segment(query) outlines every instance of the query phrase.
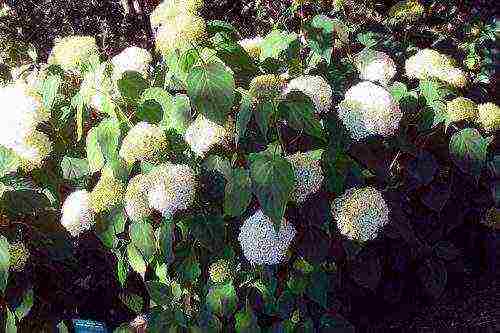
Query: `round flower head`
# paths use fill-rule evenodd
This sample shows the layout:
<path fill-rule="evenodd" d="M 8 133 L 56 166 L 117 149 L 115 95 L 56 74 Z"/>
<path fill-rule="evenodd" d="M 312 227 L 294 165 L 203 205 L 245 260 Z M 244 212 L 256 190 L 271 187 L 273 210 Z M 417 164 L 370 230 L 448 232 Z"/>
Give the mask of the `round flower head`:
<path fill-rule="evenodd" d="M 33 169 L 40 168 L 45 160 L 50 154 L 52 150 L 52 144 L 48 136 L 44 133 L 35 130 L 25 137 L 24 144 L 17 145 L 12 149 L 18 156 L 20 158 L 21 166 L 25 171 L 32 171 Z"/>
<path fill-rule="evenodd" d="M 281 76 L 273 74 L 267 74 L 265 75 L 260 75 L 252 79 L 249 88 L 250 95 L 258 99 L 267 99 L 277 97 L 282 91 L 284 87 L 284 80 Z"/>
<path fill-rule="evenodd" d="M 174 19 L 178 15 L 182 14 L 195 15 L 199 9 L 203 6 L 203 0 L 165 0 L 158 5 L 153 11 L 150 16 L 150 20 L 152 28 L 158 27 Z"/>
<path fill-rule="evenodd" d="M 296 232 L 294 227 L 284 219 L 283 220 L 278 233 L 277 234 L 270 218 L 264 215 L 263 210 L 258 210 L 256 213 L 244 221 L 240 229 L 238 240 L 242 248 L 244 255 L 249 262 L 253 264 L 261 264 L 274 265 L 284 261 L 286 258 L 286 253 L 291 242 L 294 237 Z"/>
<path fill-rule="evenodd" d="M 152 61 L 152 57 L 148 50 L 133 46 L 125 49 L 120 53 L 112 58 L 111 62 L 113 65 L 113 81 L 119 80 L 124 72 L 129 71 L 135 71 L 140 73 L 146 76 L 148 71 L 149 65 Z"/>
<path fill-rule="evenodd" d="M 89 200 L 89 193 L 85 190 L 79 190 L 71 193 L 66 199 L 62 207 L 62 214 L 61 223 L 72 236 L 75 237 L 86 231 L 90 230 L 95 223 L 95 213 L 90 209 Z"/>
<path fill-rule="evenodd" d="M 481 126 L 485 132 L 490 133 L 500 130 L 500 107 L 493 103 L 486 103 L 478 105 L 478 116 L 477 121 Z"/>
<path fill-rule="evenodd" d="M 9 258 L 10 266 L 10 270 L 17 272 L 23 271 L 29 258 L 30 254 L 28 249 L 23 242 L 18 241 L 13 243 L 9 244 L 9 250 L 10 260 Z"/>
<path fill-rule="evenodd" d="M 104 168 L 99 180 L 94 188 L 89 195 L 89 204 L 91 208 L 95 213 L 99 213 L 110 210 L 121 203 L 123 199 L 125 190 L 124 185 L 120 180 L 115 178 L 113 171 L 109 168 Z"/>
<path fill-rule="evenodd" d="M 151 186 L 150 178 L 147 175 L 141 174 L 135 176 L 130 180 L 126 189 L 125 198 L 125 209 L 127 214 L 132 221 L 138 221 L 144 219 L 150 215 L 152 210 L 149 205 L 148 200 L 147 194 L 148 190 Z"/>
<path fill-rule="evenodd" d="M 231 277 L 231 272 L 230 267 L 228 261 L 224 259 L 221 259 L 211 264 L 209 268 L 209 276 L 211 281 L 218 284 L 225 282 L 227 279 Z"/>
<path fill-rule="evenodd" d="M 389 209 L 381 193 L 377 190 L 371 187 L 363 188 L 352 188 L 348 190 L 340 197 L 334 200 L 332 206 L 333 216 L 342 235 L 346 236 L 350 239 L 360 241 L 366 241 L 375 239 L 382 227 L 389 222 Z"/>
<path fill-rule="evenodd" d="M 458 97 L 446 103 L 446 107 L 447 119 L 450 122 L 456 122 L 464 120 L 474 120 L 477 116 L 478 112 L 478 108 L 476 103 L 471 100 L 467 98 L 462 97 Z"/>
<path fill-rule="evenodd" d="M 417 21 L 423 14 L 425 9 L 423 5 L 417 0 L 404 0 L 397 3 L 390 8 L 388 14 L 388 23 L 392 25 L 397 25 L 403 23 L 409 23 Z"/>
<path fill-rule="evenodd" d="M 188 165 L 177 165 L 169 163 L 165 163 L 153 169 L 148 175 L 151 180 L 151 187 L 148 193 L 148 201 L 150 206 L 154 209 L 160 212 L 164 216 L 171 216 L 178 211 L 187 209 L 194 202 L 195 198 L 197 184 L 193 170 Z"/>
<path fill-rule="evenodd" d="M 228 141 L 229 131 L 224 127 L 212 121 L 211 121 L 201 114 L 199 114 L 195 120 L 187 129 L 184 138 L 186 142 L 197 156 L 202 157 L 212 148 L 217 145 L 223 145 Z"/>
<path fill-rule="evenodd" d="M 434 50 L 430 49 L 424 49 L 419 51 L 413 56 L 407 59 L 405 63 L 406 76 L 410 78 L 425 79 L 433 78 L 438 79 L 451 85 L 457 87 L 464 87 L 467 83 L 467 78 L 465 73 L 460 69 L 455 67 L 455 63 L 453 59 Z"/>
<path fill-rule="evenodd" d="M 260 57 L 261 52 L 262 48 L 261 46 L 263 41 L 263 38 L 259 36 L 252 38 L 243 39 L 238 42 L 241 47 L 249 54 L 252 59 L 258 60 Z"/>
<path fill-rule="evenodd" d="M 98 48 L 94 37 L 88 36 L 68 36 L 70 37 L 58 38 L 55 40 L 55 44 L 49 56 L 48 61 L 49 64 L 53 64 L 60 65 L 63 69 L 63 70 L 76 75 L 80 74 L 82 66 L 89 63 L 91 57 L 100 55 L 99 54 Z"/>
<path fill-rule="evenodd" d="M 491 207 L 486 211 L 483 221 L 482 219 L 482 224 L 483 224 L 489 227 L 498 229 L 500 225 L 500 209 L 496 207 Z"/>
<path fill-rule="evenodd" d="M 301 153 L 297 153 L 287 157 L 288 161 L 292 164 L 294 171 L 296 182 L 295 190 L 292 192 L 291 199 L 296 202 L 299 203 L 306 201 L 308 196 L 316 192 L 321 188 L 324 178 L 320 160 L 312 158 L 311 152 Z"/>
<path fill-rule="evenodd" d="M 315 106 L 316 112 L 321 113 L 328 112 L 331 106 L 332 100 L 332 90 L 330 86 L 326 80 L 319 76 L 307 75 L 303 75 L 291 80 L 288 84 L 286 88 L 285 93 L 295 90 L 301 91 L 311 99 Z"/>
<path fill-rule="evenodd" d="M 396 66 L 393 60 L 386 53 L 377 51 L 370 52 L 364 52 L 356 58 L 356 67 L 360 73 L 360 77 L 362 80 L 375 81 L 379 82 L 385 86 L 393 78 L 396 73 Z"/>
<path fill-rule="evenodd" d="M 155 41 L 157 50 L 162 54 L 166 55 L 175 49 L 184 50 L 188 49 L 194 46 L 206 36 L 206 25 L 205 20 L 201 17 L 184 14 L 180 14 L 171 20 L 160 26 L 156 34 L 156 39 Z"/>
<path fill-rule="evenodd" d="M 360 140 L 372 135 L 380 135 L 384 137 L 393 136 L 398 129 L 402 114 L 398 104 L 387 90 L 369 81 L 364 81 L 352 87 L 346 92 L 344 100 L 338 105 L 338 113 L 339 117 L 348 130 L 354 140 Z"/>
<path fill-rule="evenodd" d="M 167 139 L 165 134 L 160 126 L 143 122 L 139 122 L 132 128 L 129 131 L 123 140 L 122 145 L 119 152 L 119 156 L 123 158 L 127 163 L 132 164 L 137 160 L 142 161 L 148 161 L 155 160 L 158 156 L 158 154 L 166 149 L 167 145 Z"/>
<path fill-rule="evenodd" d="M 19 81 L 0 88 L 0 113 L 2 117 L 0 124 L 0 145 L 13 149 L 18 145 L 25 145 L 25 140 L 35 129 L 38 124 L 49 119 L 50 114 L 42 108 L 41 98 L 29 90 L 27 85 Z"/>

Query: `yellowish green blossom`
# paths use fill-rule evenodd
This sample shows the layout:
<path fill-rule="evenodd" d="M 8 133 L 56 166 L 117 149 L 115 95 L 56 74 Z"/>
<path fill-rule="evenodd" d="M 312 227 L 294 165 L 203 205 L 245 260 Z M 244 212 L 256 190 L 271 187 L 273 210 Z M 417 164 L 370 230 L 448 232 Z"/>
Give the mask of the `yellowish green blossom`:
<path fill-rule="evenodd" d="M 30 256 L 29 250 L 22 241 L 17 241 L 9 244 L 9 250 L 10 260 L 9 258 L 10 266 L 10 270 L 17 272 L 23 271 Z"/>
<path fill-rule="evenodd" d="M 101 213 L 105 211 L 109 211 L 116 206 L 120 204 L 123 200 L 125 189 L 123 182 L 116 178 L 111 168 L 104 168 L 98 182 L 89 195 L 89 207 L 96 213 Z"/>
<path fill-rule="evenodd" d="M 478 116 L 476 120 L 481 126 L 485 132 L 489 133 L 493 133 L 496 131 L 500 130 L 500 107 L 493 103 L 489 102 L 489 103 L 478 104 Z"/>
<path fill-rule="evenodd" d="M 231 269 L 228 261 L 224 259 L 221 259 L 211 264 L 209 268 L 209 276 L 211 281 L 219 284 L 224 282 L 229 278 L 231 277 Z"/>
<path fill-rule="evenodd" d="M 324 178 L 320 159 L 312 158 L 311 152 L 304 153 L 300 152 L 295 154 L 294 154 L 287 157 L 288 161 L 292 164 L 294 171 L 296 182 L 295 188 L 291 195 L 291 200 L 300 203 L 306 201 L 311 194 L 316 193 L 321 188 Z"/>
<path fill-rule="evenodd" d="M 127 163 L 132 164 L 137 160 L 142 161 L 153 161 L 158 159 L 160 153 L 166 150 L 167 144 L 167 140 L 166 135 L 162 128 L 158 125 L 152 124 L 145 122 L 139 122 L 131 129 L 129 131 L 123 140 L 122 145 L 119 152 L 119 156 L 123 158 Z"/>
<path fill-rule="evenodd" d="M 184 14 L 182 14 L 177 16 L 160 26 L 157 32 L 155 42 L 156 48 L 162 55 L 166 55 L 175 49 L 184 50 L 188 49 L 197 45 L 200 41 L 204 39 L 206 35 L 206 25 L 205 21 L 202 17 Z"/>
<path fill-rule="evenodd" d="M 260 75 L 252 79 L 250 84 L 249 91 L 251 96 L 257 99 L 265 99 L 277 97 L 282 91 L 285 85 L 285 81 L 282 76 L 274 74 L 266 74 L 264 75 Z"/>
<path fill-rule="evenodd" d="M 462 97 L 458 97 L 446 103 L 446 107 L 447 121 L 450 122 L 456 122 L 464 120 L 473 120 L 477 118 L 478 112 L 478 108 L 476 103 L 471 100 L 467 98 Z"/>
<path fill-rule="evenodd" d="M 125 195 L 125 209 L 129 218 L 133 221 L 138 221 L 143 219 L 147 217 L 151 214 L 152 210 L 148 203 L 147 192 L 151 186 L 150 179 L 147 174 L 139 174 L 130 179 L 128 184 Z"/>
<path fill-rule="evenodd" d="M 55 44 L 49 56 L 48 61 L 49 64 L 53 64 L 60 65 L 64 70 L 73 74 L 80 74 L 83 66 L 90 63 L 93 57 L 98 59 L 99 53 L 95 38 L 91 36 L 68 36 L 70 37 L 58 38 L 55 40 Z"/>

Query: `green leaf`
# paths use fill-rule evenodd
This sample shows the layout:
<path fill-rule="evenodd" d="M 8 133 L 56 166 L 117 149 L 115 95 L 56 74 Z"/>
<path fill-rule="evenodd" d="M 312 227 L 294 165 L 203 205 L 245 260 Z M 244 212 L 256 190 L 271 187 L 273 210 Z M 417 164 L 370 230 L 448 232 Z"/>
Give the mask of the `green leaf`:
<path fill-rule="evenodd" d="M 171 302 L 172 298 L 171 290 L 169 286 L 165 284 L 158 281 L 146 281 L 146 287 L 150 296 L 152 301 L 155 303 L 154 306 L 159 305 L 165 305 Z"/>
<path fill-rule="evenodd" d="M 433 80 L 420 80 L 418 89 L 420 93 L 426 101 L 429 106 L 435 101 L 444 99 L 446 92 L 443 86 L 439 81 Z"/>
<path fill-rule="evenodd" d="M 127 244 L 127 253 L 128 261 L 134 271 L 138 273 L 144 279 L 145 274 L 147 266 L 145 261 L 144 260 L 142 255 L 132 243 Z"/>
<path fill-rule="evenodd" d="M 271 218 L 278 227 L 281 223 L 285 209 L 291 193 L 295 186 L 295 178 L 292 165 L 287 160 L 280 156 L 272 156 L 260 153 L 250 155 L 251 164 L 250 169 L 250 174 L 254 190 L 265 215 Z"/>
<path fill-rule="evenodd" d="M 11 150 L 1 145 L 0 146 L 0 177 L 2 177 L 12 172 L 14 172 L 18 169 L 20 161 L 16 154 Z"/>
<path fill-rule="evenodd" d="M 260 56 L 260 60 L 263 61 L 268 58 L 272 58 L 277 60 L 281 60 L 280 57 L 281 53 L 287 50 L 292 42 L 294 42 L 297 38 L 297 34 L 293 32 L 292 33 L 284 32 L 277 30 L 272 30 L 264 39 L 261 46 L 262 50 Z"/>
<path fill-rule="evenodd" d="M 218 20 L 212 20 L 207 22 L 207 32 L 210 34 L 214 34 L 222 32 L 230 36 L 234 37 L 238 36 L 238 32 L 236 28 L 232 25 L 231 24 L 224 21 Z"/>
<path fill-rule="evenodd" d="M 220 62 L 215 61 L 207 64 L 196 65 L 190 71 L 187 80 L 187 88 L 188 94 L 194 106 L 204 115 L 209 119 L 223 126 L 233 104 L 235 84 L 232 71 Z"/>
<path fill-rule="evenodd" d="M 452 161 L 459 167 L 459 169 L 463 172 L 474 176 L 478 178 L 485 164 L 489 145 L 491 142 L 492 138 L 483 138 L 478 130 L 470 128 L 465 128 L 458 132 L 454 133 L 450 141 L 449 146 Z"/>
<path fill-rule="evenodd" d="M 142 255 L 146 263 L 150 263 L 156 251 L 156 244 L 154 232 L 152 227 L 149 223 L 142 221 L 138 222 L 135 222 L 130 225 L 129 235 L 132 243 L 136 248 Z"/>
<path fill-rule="evenodd" d="M 182 263 L 178 269 L 179 276 L 182 281 L 186 282 L 190 282 L 194 283 L 199 277 L 201 274 L 200 264 L 193 258 L 189 258 L 188 256 Z"/>
<path fill-rule="evenodd" d="M 63 321 L 62 321 L 57 325 L 58 333 L 69 333 L 69 330 Z"/>
<path fill-rule="evenodd" d="M 122 288 L 126 285 L 125 284 L 128 274 L 129 270 L 129 268 L 122 255 L 118 255 L 117 268 L 117 277 L 120 284 Z"/>
<path fill-rule="evenodd" d="M 162 223 L 159 229 L 159 233 L 158 237 L 159 243 L 159 247 L 162 255 L 166 263 L 170 263 L 174 261 L 174 256 L 172 247 L 173 239 L 172 239 L 174 224 L 170 219 L 165 218 Z"/>
<path fill-rule="evenodd" d="M 167 129 L 174 129 L 179 135 L 184 135 L 192 120 L 191 109 L 191 104 L 188 96 L 184 94 L 177 94 L 173 99 L 173 106 L 171 110 L 166 114 L 164 116 L 162 123 Z"/>
<path fill-rule="evenodd" d="M 241 333 L 260 332 L 261 330 L 257 323 L 257 318 L 250 307 L 246 307 L 246 308 L 239 311 L 234 315 L 235 321 L 235 329 L 237 333 Z"/>
<path fill-rule="evenodd" d="M 237 132 L 236 135 L 236 144 L 238 144 L 240 140 L 244 135 L 251 118 L 252 112 L 252 98 L 248 91 L 241 89 L 237 90 L 241 93 L 241 99 L 239 111 L 237 116 L 236 127 Z"/>
<path fill-rule="evenodd" d="M 152 87 L 145 90 L 142 94 L 139 100 L 139 108 L 137 113 L 137 117 L 141 120 L 144 120 L 151 123 L 157 123 L 161 121 L 163 125 L 169 123 L 169 114 L 173 108 L 173 97 L 165 90 L 161 88 L 157 87 Z M 155 102 L 160 106 L 160 110 L 151 107 L 147 107 L 151 101 Z"/>
<path fill-rule="evenodd" d="M 404 83 L 396 81 L 389 88 L 389 90 L 391 94 L 395 101 L 395 102 L 399 102 L 402 98 L 406 97 L 408 94 L 407 86 Z"/>
<path fill-rule="evenodd" d="M 255 107 L 254 116 L 255 114 L 255 119 L 260 130 L 266 139 L 267 135 L 272 115 L 275 113 L 275 103 L 271 100 L 267 100 L 265 101 L 260 101 Z"/>
<path fill-rule="evenodd" d="M 200 242 L 202 246 L 213 251 L 222 249 L 224 242 L 224 237 L 225 233 L 224 222 L 223 218 L 219 216 L 209 216 L 202 215 L 191 218 L 189 221 L 190 225 L 190 230 L 193 236 Z"/>
<path fill-rule="evenodd" d="M 228 159 L 221 157 L 217 155 L 210 155 L 205 161 L 203 165 L 209 170 L 213 170 L 218 172 L 222 174 L 226 179 L 230 179 L 228 178 L 231 177 L 232 170 L 230 162 Z"/>
<path fill-rule="evenodd" d="M 19 321 L 23 319 L 29 312 L 31 308 L 33 305 L 33 295 L 34 297 L 33 289 L 29 289 L 24 295 L 22 301 L 15 310 L 15 314 L 17 318 Z"/>
<path fill-rule="evenodd" d="M 232 217 L 236 217 L 241 215 L 246 209 L 250 203 L 252 194 L 251 189 L 251 182 L 248 170 L 240 169 L 232 169 L 232 173 L 226 184 L 224 202 L 224 214 Z"/>
<path fill-rule="evenodd" d="M 96 127 L 92 128 L 88 133 L 86 141 L 86 150 L 90 171 L 93 173 L 99 171 L 104 166 L 105 162 L 116 162 L 118 155 L 118 148 L 120 133 L 120 129 L 116 121 L 105 119 Z"/>
<path fill-rule="evenodd" d="M 303 93 L 298 91 L 293 91 L 286 95 L 285 100 L 281 101 L 278 107 L 281 117 L 286 118 L 290 126 L 298 131 L 302 131 L 314 137 L 322 139 L 324 138 L 321 124 L 314 114 L 314 105 L 309 97 Z"/>
<path fill-rule="evenodd" d="M 83 133 L 83 119 L 84 103 L 84 99 L 82 95 L 78 92 L 79 93 L 75 94 L 71 100 L 71 106 L 76 109 L 76 123 L 77 137 L 77 141 L 80 141 L 82 137 Z"/>
<path fill-rule="evenodd" d="M 42 99 L 42 103 L 43 107 L 47 110 L 51 110 L 53 106 L 55 98 L 58 92 L 60 86 L 62 82 L 62 79 L 60 75 L 49 75 L 44 81 L 41 89 Z"/>
<path fill-rule="evenodd" d="M 133 103 L 137 103 L 139 100 L 142 94 L 148 87 L 148 82 L 144 78 L 141 73 L 134 71 L 125 71 L 122 76 L 117 82 L 118 88 L 122 97 Z"/>
<path fill-rule="evenodd" d="M 229 39 L 224 34 L 218 33 L 211 39 L 217 54 L 223 62 L 232 68 L 237 75 L 246 76 L 246 77 L 253 76 L 258 73 L 258 69 L 251 57 L 247 53 L 242 46 L 233 40 Z"/>
<path fill-rule="evenodd" d="M 380 35 L 376 33 L 369 31 L 357 34 L 356 39 L 359 43 L 363 44 L 365 47 L 370 48 L 376 45 L 380 42 Z"/>
<path fill-rule="evenodd" d="M 90 175 L 90 170 L 88 161 L 85 159 L 76 158 L 67 156 L 64 156 L 61 162 L 61 166 L 63 177 L 66 179 L 73 180 L 81 178 L 85 176 Z"/>
<path fill-rule="evenodd" d="M 5 325 L 5 332 L 8 333 L 15 333 L 17 332 L 17 328 L 16 319 L 14 313 L 9 310 L 8 306 L 6 310 L 7 314 Z"/>
<path fill-rule="evenodd" d="M 219 315 L 224 316 L 228 316 L 233 313 L 236 309 L 237 301 L 237 297 L 235 289 L 231 281 L 225 283 L 227 284 L 212 287 L 208 292 L 206 300 L 210 310 Z"/>
<path fill-rule="evenodd" d="M 10 265 L 10 259 L 9 244 L 6 238 L 2 235 L 0 235 L 0 291 L 2 294 L 5 290 L 8 282 L 9 269 Z"/>
<path fill-rule="evenodd" d="M 137 314 L 142 312 L 143 307 L 144 303 L 142 297 L 134 293 L 124 291 L 119 294 L 119 297 L 122 302 L 132 311 Z"/>

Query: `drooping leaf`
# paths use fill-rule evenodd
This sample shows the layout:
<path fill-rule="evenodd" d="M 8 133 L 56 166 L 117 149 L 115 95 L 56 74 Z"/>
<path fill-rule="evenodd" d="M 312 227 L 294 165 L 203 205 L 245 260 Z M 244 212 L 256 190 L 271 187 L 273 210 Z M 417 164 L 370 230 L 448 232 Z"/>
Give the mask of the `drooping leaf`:
<path fill-rule="evenodd" d="M 18 169 L 20 161 L 19 159 L 13 151 L 1 145 L 0 146 L 0 177 L 2 177 L 12 172 L 14 172 Z"/>
<path fill-rule="evenodd" d="M 0 235 L 0 292 L 2 293 L 4 292 L 7 285 L 9 272 L 10 262 L 9 244 L 6 238 L 2 235 Z"/>
<path fill-rule="evenodd" d="M 231 176 L 226 184 L 224 200 L 224 213 L 229 216 L 234 217 L 240 216 L 246 209 L 250 203 L 252 194 L 251 189 L 251 182 L 248 170 L 241 169 L 233 169 Z"/>
<path fill-rule="evenodd" d="M 293 32 L 292 33 L 284 32 L 286 31 L 272 30 L 264 39 L 261 46 L 262 50 L 260 54 L 260 60 L 263 61 L 269 58 L 280 60 L 281 53 L 287 50 L 292 42 L 294 42 L 297 38 L 297 34 Z"/>
<path fill-rule="evenodd" d="M 276 226 L 280 226 L 287 203 L 295 185 L 295 178 L 292 166 L 286 159 L 280 156 L 272 156 L 260 153 L 250 155 L 251 164 L 250 169 L 250 175 L 252 182 L 253 188 L 265 215 L 272 219 Z"/>
<path fill-rule="evenodd" d="M 165 219 L 159 229 L 159 233 L 158 238 L 160 251 L 165 259 L 166 263 L 170 263 L 174 260 L 174 256 L 172 246 L 173 241 L 172 236 L 174 224 L 170 219 Z"/>
<path fill-rule="evenodd" d="M 223 285 L 213 286 L 209 291 L 206 299 L 210 310 L 219 315 L 228 316 L 233 313 L 236 309 L 237 301 L 237 297 L 235 289 L 231 281 L 230 281 Z"/>
<path fill-rule="evenodd" d="M 293 91 L 287 95 L 285 100 L 281 101 L 278 107 L 280 112 L 280 116 L 287 120 L 290 126 L 298 131 L 302 131 L 314 137 L 322 139 L 323 135 L 322 127 L 319 121 L 314 114 L 314 105 L 309 97 L 304 94 L 303 92 Z"/>
<path fill-rule="evenodd" d="M 192 103 L 196 108 L 200 112 L 209 119 L 221 125 L 223 125 L 230 110 L 233 104 L 235 84 L 232 71 L 226 67 L 222 62 L 214 61 L 207 64 L 200 64 L 193 67 L 189 72 L 187 79 L 187 91 Z"/>
<path fill-rule="evenodd" d="M 462 172 L 478 177 L 486 163 L 486 158 L 488 150 L 488 147 L 492 140 L 492 138 L 484 138 L 477 129 L 466 128 L 454 134 L 450 140 L 449 147 L 452 160 Z"/>
<path fill-rule="evenodd" d="M 237 132 L 236 135 L 236 144 L 238 144 L 240 140 L 244 135 L 248 125 L 251 119 L 252 113 L 252 98 L 248 92 L 242 89 L 237 90 L 241 93 L 241 98 L 239 111 L 237 116 L 236 127 Z"/>
<path fill-rule="evenodd" d="M 146 271 L 147 265 L 142 255 L 132 243 L 131 243 L 127 245 L 127 255 L 128 261 L 133 270 L 139 274 L 143 279 Z"/>
<path fill-rule="evenodd" d="M 122 75 L 122 77 L 117 81 L 117 85 L 121 95 L 123 97 L 128 101 L 134 103 L 138 102 L 142 94 L 148 87 L 148 82 L 146 81 L 141 73 L 134 71 L 125 71 Z"/>
<path fill-rule="evenodd" d="M 156 250 L 156 243 L 154 233 L 152 226 L 148 223 L 144 221 L 138 221 L 140 222 L 135 222 L 130 225 L 129 235 L 132 243 L 136 248 L 142 255 L 146 263 L 149 263 L 153 256 Z"/>
<path fill-rule="evenodd" d="M 88 160 L 79 158 L 64 156 L 61 162 L 61 166 L 63 177 L 66 179 L 73 180 L 81 178 L 90 174 L 90 170 Z"/>
<path fill-rule="evenodd" d="M 24 295 L 22 299 L 22 301 L 17 307 L 15 310 L 15 314 L 18 320 L 22 320 L 29 312 L 30 311 L 34 301 L 33 296 L 34 296 L 33 289 L 29 289 Z"/>
<path fill-rule="evenodd" d="M 266 139 L 268 131 L 270 124 L 272 115 L 275 113 L 275 103 L 271 100 L 267 100 L 265 101 L 260 101 L 255 105 L 255 109 L 254 113 L 255 119 L 260 130 L 264 137 Z"/>
<path fill-rule="evenodd" d="M 98 126 L 93 128 L 88 132 L 86 142 L 86 150 L 90 171 L 94 173 L 100 170 L 106 162 L 115 162 L 117 159 L 120 130 L 117 122 L 107 119 L 101 122 Z"/>
<path fill-rule="evenodd" d="M 51 110 L 53 106 L 55 98 L 58 92 L 60 86 L 62 82 L 62 79 L 60 75 L 52 74 L 47 77 L 44 81 L 42 85 L 41 91 L 42 95 L 42 103 L 43 107 L 47 110 Z"/>

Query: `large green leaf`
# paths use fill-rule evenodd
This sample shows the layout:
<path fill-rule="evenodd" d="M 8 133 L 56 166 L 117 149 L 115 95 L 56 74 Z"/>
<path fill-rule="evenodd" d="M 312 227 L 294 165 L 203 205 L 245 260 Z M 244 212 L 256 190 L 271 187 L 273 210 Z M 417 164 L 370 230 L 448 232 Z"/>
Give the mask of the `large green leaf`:
<path fill-rule="evenodd" d="M 223 218 L 219 216 L 209 216 L 202 215 L 191 218 L 189 222 L 190 226 L 189 228 L 192 234 L 201 245 L 212 251 L 219 250 L 223 248 L 224 244 L 224 237 L 225 233 L 224 222 Z"/>
<path fill-rule="evenodd" d="M 86 146 L 87 158 L 89 165 L 90 171 L 94 173 L 100 170 L 106 162 L 116 162 L 117 158 L 120 133 L 120 129 L 117 122 L 109 119 L 104 119 L 98 126 L 91 129 L 88 133 L 86 141 Z"/>
<path fill-rule="evenodd" d="M 169 123 L 169 114 L 173 107 L 173 99 L 171 95 L 167 91 L 162 88 L 158 87 L 152 87 L 145 90 L 142 94 L 139 100 L 140 107 L 136 116 L 141 120 L 147 121 L 151 123 L 157 123 L 161 120 L 165 124 Z M 156 102 L 160 106 L 160 110 L 151 107 L 147 107 L 151 101 Z"/>
<path fill-rule="evenodd" d="M 129 234 L 132 243 L 142 255 L 146 263 L 150 263 L 156 251 L 156 242 L 153 228 L 150 224 L 144 221 L 138 221 L 140 222 L 135 222 L 130 225 Z"/>
<path fill-rule="evenodd" d="M 248 91 L 241 89 L 237 89 L 241 94 L 241 98 L 239 111 L 237 116 L 236 127 L 236 144 L 238 144 L 240 140 L 244 135 L 248 125 L 251 119 L 252 111 L 252 98 Z"/>
<path fill-rule="evenodd" d="M 265 214 L 272 219 L 275 225 L 279 226 L 282 220 L 287 203 L 295 185 L 295 178 L 292 165 L 284 158 L 280 156 L 263 154 L 262 153 L 256 154 L 250 154 L 251 165 L 250 170 L 250 174 L 254 191 Z"/>
<path fill-rule="evenodd" d="M 29 289 L 24 295 L 22 300 L 15 310 L 16 319 L 21 320 L 28 314 L 30 310 L 33 305 L 33 298 L 34 296 L 33 289 Z"/>
<path fill-rule="evenodd" d="M 60 75 L 50 74 L 44 81 L 41 88 L 42 98 L 42 104 L 45 109 L 51 110 L 54 103 L 55 98 L 58 92 L 60 86 L 62 82 L 62 79 Z"/>
<path fill-rule="evenodd" d="M 231 175 L 226 184 L 224 202 L 224 213 L 231 217 L 236 217 L 241 215 L 246 209 L 250 203 L 252 194 L 251 189 L 251 182 L 248 170 L 241 169 L 233 169 Z"/>
<path fill-rule="evenodd" d="M 173 229 L 175 225 L 171 219 L 164 218 L 160 227 L 158 231 L 158 237 L 159 247 L 160 251 L 163 256 L 166 263 L 170 263 L 174 260 L 173 247 L 172 249 L 173 239 Z"/>
<path fill-rule="evenodd" d="M 7 285 L 9 272 L 10 261 L 9 244 L 6 238 L 2 235 L 0 235 L 0 292 L 4 292 Z"/>
<path fill-rule="evenodd" d="M 455 133 L 450 140 L 449 147 L 452 161 L 458 166 L 462 172 L 478 177 L 480 176 L 481 171 L 485 165 L 488 147 L 494 137 L 484 139 L 478 130 L 470 128 L 466 128 Z"/>
<path fill-rule="evenodd" d="M 222 125 L 224 124 L 233 104 L 235 84 L 232 71 L 222 63 L 218 61 L 214 61 L 209 63 L 199 64 L 193 67 L 190 71 L 187 80 L 187 88 L 188 94 L 194 106 L 209 119 Z"/>
<path fill-rule="evenodd" d="M 66 156 L 64 156 L 61 162 L 61 166 L 63 177 L 66 179 L 73 180 L 81 178 L 90 174 L 89 162 L 85 159 L 77 158 Z"/>
<path fill-rule="evenodd" d="M 169 303 L 172 299 L 171 288 L 167 285 L 161 282 L 157 281 L 146 281 L 146 287 L 150 296 L 152 301 L 154 302 L 154 306 L 159 305 L 165 305 Z"/>
<path fill-rule="evenodd" d="M 144 260 L 142 255 L 135 246 L 131 243 L 129 243 L 127 247 L 127 253 L 128 261 L 133 270 L 139 274 L 144 280 L 145 273 L 147 268 L 147 264 Z"/>
<path fill-rule="evenodd" d="M 264 101 L 259 101 L 255 106 L 254 116 L 258 126 L 264 137 L 266 139 L 272 116 L 275 112 L 275 103 L 271 100 L 266 100 Z"/>
<path fill-rule="evenodd" d="M 324 137 L 321 124 L 314 114 L 314 105 L 309 97 L 303 93 L 298 91 L 293 91 L 288 94 L 287 95 L 286 99 L 280 102 L 279 107 L 280 116 L 286 119 L 291 127 L 299 131 L 303 131 L 311 136 L 322 139 Z"/>
<path fill-rule="evenodd" d="M 260 60 L 263 61 L 269 58 L 280 60 L 281 53 L 287 50 L 292 42 L 294 42 L 297 38 L 297 34 L 293 32 L 292 33 L 284 32 L 277 30 L 272 30 L 264 39 L 261 46 L 262 50 L 260 56 Z"/>
<path fill-rule="evenodd" d="M 226 284 L 212 287 L 209 291 L 206 300 L 210 310 L 219 315 L 228 316 L 233 313 L 236 309 L 237 301 L 237 297 L 235 289 L 231 281 L 228 281 Z"/>
<path fill-rule="evenodd" d="M 9 173 L 14 172 L 18 169 L 20 161 L 19 159 L 13 151 L 1 145 L 0 146 L 0 177 L 2 177 Z"/>
<path fill-rule="evenodd" d="M 125 71 L 122 75 L 122 77 L 117 81 L 117 85 L 121 95 L 123 97 L 128 101 L 134 103 L 138 102 L 142 94 L 148 87 L 148 82 L 146 81 L 141 73 L 134 71 Z"/>

